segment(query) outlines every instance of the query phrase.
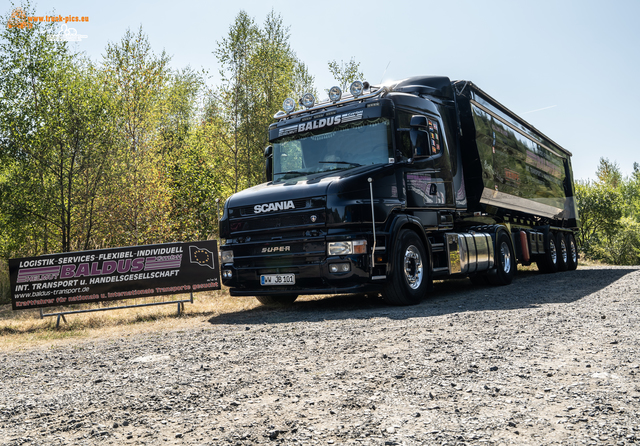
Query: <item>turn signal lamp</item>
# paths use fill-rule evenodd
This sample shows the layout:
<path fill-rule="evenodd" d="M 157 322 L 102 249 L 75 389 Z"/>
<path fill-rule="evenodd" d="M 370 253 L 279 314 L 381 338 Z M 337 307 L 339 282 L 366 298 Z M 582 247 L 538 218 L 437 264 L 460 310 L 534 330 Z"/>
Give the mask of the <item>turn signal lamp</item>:
<path fill-rule="evenodd" d="M 291 113 L 295 108 L 295 101 L 291 98 L 287 98 L 283 103 L 283 108 L 286 113 Z"/>
<path fill-rule="evenodd" d="M 342 93 L 341 89 L 337 86 L 333 86 L 329 91 L 329 97 L 330 101 L 335 103 L 341 99 Z"/>
<path fill-rule="evenodd" d="M 310 93 L 308 93 L 303 96 L 301 100 L 301 104 L 306 108 L 310 108 L 314 106 L 315 100 L 314 96 Z"/>
<path fill-rule="evenodd" d="M 364 90 L 364 86 L 362 82 L 360 81 L 356 81 L 351 84 L 350 89 L 351 94 L 356 98 L 362 94 Z"/>

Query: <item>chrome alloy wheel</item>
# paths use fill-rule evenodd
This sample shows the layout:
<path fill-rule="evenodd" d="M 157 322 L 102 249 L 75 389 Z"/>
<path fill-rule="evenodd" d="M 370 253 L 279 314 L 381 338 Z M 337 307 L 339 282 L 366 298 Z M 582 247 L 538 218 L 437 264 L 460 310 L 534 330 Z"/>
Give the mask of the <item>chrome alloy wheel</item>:
<path fill-rule="evenodd" d="M 574 265 L 577 264 L 578 258 L 577 249 L 575 244 L 573 240 L 570 240 L 569 245 L 569 251 L 572 261 Z"/>
<path fill-rule="evenodd" d="M 568 259 L 568 255 L 566 243 L 563 239 L 561 242 L 560 240 L 560 247 L 559 247 L 561 258 L 565 264 L 567 263 Z"/>
<path fill-rule="evenodd" d="M 418 289 L 423 281 L 424 273 L 424 267 L 420 252 L 417 247 L 413 245 L 409 245 L 406 250 L 404 256 L 404 272 L 407 282 L 411 289 Z"/>
<path fill-rule="evenodd" d="M 512 263 L 511 252 L 507 242 L 502 242 L 500 246 L 500 254 L 502 258 L 502 266 L 504 273 L 509 274 L 512 267 Z"/>
<path fill-rule="evenodd" d="M 557 257 L 558 255 L 555 243 L 553 240 L 550 240 L 549 247 L 549 251 L 550 257 L 554 265 L 557 263 Z"/>

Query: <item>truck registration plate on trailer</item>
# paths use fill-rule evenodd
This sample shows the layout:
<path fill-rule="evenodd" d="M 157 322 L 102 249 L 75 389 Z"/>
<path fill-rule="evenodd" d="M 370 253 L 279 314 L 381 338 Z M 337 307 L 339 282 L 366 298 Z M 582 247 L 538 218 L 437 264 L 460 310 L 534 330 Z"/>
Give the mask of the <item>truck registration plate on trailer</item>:
<path fill-rule="evenodd" d="M 281 285 L 295 285 L 295 274 L 273 274 L 271 275 L 260 275 L 260 281 L 262 286 Z"/>

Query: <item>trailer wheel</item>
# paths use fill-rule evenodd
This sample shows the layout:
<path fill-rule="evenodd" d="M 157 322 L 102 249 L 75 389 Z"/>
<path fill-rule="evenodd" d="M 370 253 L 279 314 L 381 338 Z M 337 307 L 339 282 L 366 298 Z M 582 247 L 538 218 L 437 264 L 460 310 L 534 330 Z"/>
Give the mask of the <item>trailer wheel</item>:
<path fill-rule="evenodd" d="M 567 257 L 567 269 L 571 271 L 577 269 L 578 263 L 578 254 L 577 247 L 574 235 L 569 232 L 566 237 L 566 243 L 568 256 Z"/>
<path fill-rule="evenodd" d="M 429 264 L 425 253 L 425 249 L 421 240 L 416 233 L 407 229 L 403 229 L 400 233 L 397 244 L 394 261 L 394 273 L 383 291 L 383 297 L 386 302 L 392 305 L 413 305 L 418 304 L 426 292 L 429 280 Z"/>
<path fill-rule="evenodd" d="M 536 261 L 539 271 L 546 273 L 553 273 L 557 272 L 558 266 L 558 255 L 555 238 L 551 231 L 546 238 L 545 252 L 540 259 Z"/>
<path fill-rule="evenodd" d="M 568 257 L 569 257 L 567 245 L 565 237 L 562 232 L 558 232 L 557 237 L 556 243 L 558 254 L 557 261 L 558 271 L 566 271 L 568 268 Z"/>
<path fill-rule="evenodd" d="M 255 296 L 258 301 L 264 305 L 269 306 L 285 306 L 293 304 L 296 299 L 297 299 L 298 295 L 293 295 L 284 294 L 280 295 L 269 295 Z"/>
<path fill-rule="evenodd" d="M 500 286 L 509 284 L 512 282 L 516 272 L 516 260 L 510 238 L 505 232 L 501 231 L 497 234 L 496 241 L 496 274 L 487 275 L 487 278 L 490 284 Z"/>

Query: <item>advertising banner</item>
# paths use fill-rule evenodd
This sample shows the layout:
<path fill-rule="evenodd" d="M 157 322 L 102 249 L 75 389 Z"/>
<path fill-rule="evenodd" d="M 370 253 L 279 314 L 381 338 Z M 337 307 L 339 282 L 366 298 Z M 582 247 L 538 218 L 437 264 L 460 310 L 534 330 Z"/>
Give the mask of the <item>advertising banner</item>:
<path fill-rule="evenodd" d="M 181 242 L 46 255 L 32 258 L 11 259 L 9 263 L 11 294 L 13 310 L 126 299 L 140 297 L 187 293 L 220 289 L 217 241 L 199 241 L 186 243 Z"/>

